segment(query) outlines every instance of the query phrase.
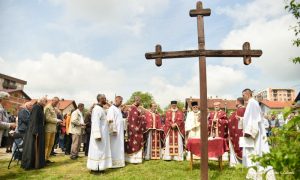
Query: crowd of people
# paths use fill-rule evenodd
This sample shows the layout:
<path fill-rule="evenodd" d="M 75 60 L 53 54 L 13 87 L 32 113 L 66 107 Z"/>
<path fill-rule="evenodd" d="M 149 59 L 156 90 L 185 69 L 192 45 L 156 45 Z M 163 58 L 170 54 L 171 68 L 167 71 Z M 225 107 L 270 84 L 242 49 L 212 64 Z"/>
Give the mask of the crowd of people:
<path fill-rule="evenodd" d="M 122 96 L 116 96 L 113 103 L 108 103 L 104 94 L 99 94 L 96 99 L 97 103 L 84 113 L 84 104 L 79 103 L 77 109 L 66 114 L 62 114 L 58 109 L 59 98 L 55 96 L 49 104 L 46 98 L 41 98 L 34 104 L 28 102 L 23 105 L 19 111 L 16 123 L 8 123 L 7 114 L 4 108 L 0 107 L 1 132 L 0 136 L 3 137 L 3 129 L 13 129 L 24 138 L 16 139 L 17 144 L 23 144 L 22 160 L 21 167 L 25 169 L 32 169 L 41 168 L 53 162 L 50 157 L 55 154 L 54 149 L 58 147 L 74 161 L 78 158 L 81 145 L 84 144 L 83 149 L 84 153 L 87 158 L 87 168 L 92 171 L 101 171 L 110 168 L 118 168 L 126 166 L 124 162 L 138 164 L 146 160 L 157 159 L 183 161 L 186 150 L 185 145 L 189 138 L 200 138 L 201 124 L 199 107 L 198 102 L 191 102 L 191 108 L 186 112 L 179 109 L 176 101 L 171 101 L 170 107 L 163 116 L 158 113 L 156 103 L 152 102 L 149 109 L 145 109 L 142 105 L 141 98 L 136 96 L 132 105 L 124 105 Z M 236 111 L 228 115 L 220 107 L 220 102 L 214 102 L 214 110 L 208 112 L 207 120 L 208 140 L 216 138 L 225 138 L 230 148 L 230 165 L 242 164 L 247 167 L 255 166 L 251 159 L 251 155 L 261 155 L 269 151 L 269 147 L 266 137 L 271 135 L 271 128 L 280 127 L 285 123 L 282 114 L 277 115 L 263 116 L 259 104 L 253 97 L 251 89 L 245 89 L 242 93 L 243 97 L 236 98 Z M 192 155 L 187 152 L 187 160 Z"/>

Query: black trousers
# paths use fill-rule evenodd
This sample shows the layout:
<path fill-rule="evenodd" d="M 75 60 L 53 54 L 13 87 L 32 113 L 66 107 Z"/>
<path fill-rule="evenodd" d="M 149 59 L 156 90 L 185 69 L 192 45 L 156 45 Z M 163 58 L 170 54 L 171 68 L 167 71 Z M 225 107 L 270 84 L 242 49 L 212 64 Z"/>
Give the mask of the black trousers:
<path fill-rule="evenodd" d="M 71 150 L 72 140 L 72 135 L 70 134 L 65 134 L 65 141 L 66 139 L 65 146 L 65 154 L 70 154 Z"/>
<path fill-rule="evenodd" d="M 89 147 L 90 137 L 90 133 L 86 133 L 86 137 L 85 148 L 85 156 L 88 156 Z"/>

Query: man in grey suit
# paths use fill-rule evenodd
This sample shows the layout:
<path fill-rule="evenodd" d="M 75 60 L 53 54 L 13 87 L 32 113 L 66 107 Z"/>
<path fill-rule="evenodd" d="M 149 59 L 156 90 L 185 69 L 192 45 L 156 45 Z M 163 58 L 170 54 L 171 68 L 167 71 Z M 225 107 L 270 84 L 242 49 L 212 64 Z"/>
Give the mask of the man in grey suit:
<path fill-rule="evenodd" d="M 15 129 L 16 125 L 15 123 L 8 123 L 8 115 L 6 111 L 3 107 L 2 105 L 2 101 L 4 98 L 8 98 L 9 96 L 9 94 L 4 92 L 0 92 L 1 93 L 0 96 L 0 145 L 1 145 L 3 134 L 5 130 L 10 129 Z"/>

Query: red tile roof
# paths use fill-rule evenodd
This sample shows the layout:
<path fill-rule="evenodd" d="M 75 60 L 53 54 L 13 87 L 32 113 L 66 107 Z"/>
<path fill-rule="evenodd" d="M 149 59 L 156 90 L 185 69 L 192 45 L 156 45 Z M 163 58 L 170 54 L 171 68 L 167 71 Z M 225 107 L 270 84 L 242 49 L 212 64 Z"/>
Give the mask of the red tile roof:
<path fill-rule="evenodd" d="M 8 93 L 11 95 L 12 93 L 19 92 L 23 94 L 26 99 L 31 100 L 31 99 L 23 90 L 19 89 L 4 89 L 0 90 Z"/>
<path fill-rule="evenodd" d="M 69 100 L 63 99 L 65 100 L 60 100 L 58 106 L 59 110 L 63 110 L 67 108 L 67 107 L 73 103 L 74 107 L 77 108 L 77 106 L 74 100 Z M 52 101 L 53 100 L 47 100 L 47 104 L 50 104 Z M 32 100 L 33 104 L 34 103 L 38 101 L 35 99 Z"/>
<path fill-rule="evenodd" d="M 268 107 L 272 109 L 283 109 L 285 107 L 291 107 L 293 102 L 291 101 L 285 101 L 287 102 L 281 101 L 273 101 L 263 100 L 259 102 L 261 103 Z"/>

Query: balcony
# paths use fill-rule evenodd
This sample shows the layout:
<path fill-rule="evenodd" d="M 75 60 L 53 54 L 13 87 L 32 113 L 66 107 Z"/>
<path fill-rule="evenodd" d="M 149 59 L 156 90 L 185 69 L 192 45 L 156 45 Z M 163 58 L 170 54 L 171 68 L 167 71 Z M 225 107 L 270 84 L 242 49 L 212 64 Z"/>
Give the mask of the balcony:
<path fill-rule="evenodd" d="M 17 87 L 16 83 L 5 81 L 4 81 L 2 85 L 4 89 L 17 89 Z"/>

